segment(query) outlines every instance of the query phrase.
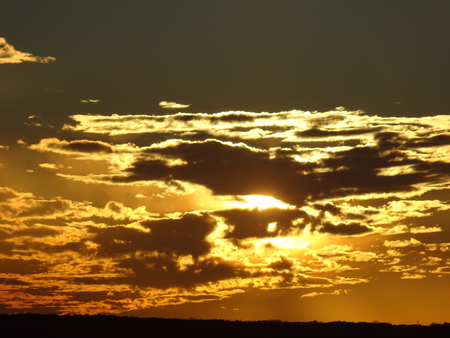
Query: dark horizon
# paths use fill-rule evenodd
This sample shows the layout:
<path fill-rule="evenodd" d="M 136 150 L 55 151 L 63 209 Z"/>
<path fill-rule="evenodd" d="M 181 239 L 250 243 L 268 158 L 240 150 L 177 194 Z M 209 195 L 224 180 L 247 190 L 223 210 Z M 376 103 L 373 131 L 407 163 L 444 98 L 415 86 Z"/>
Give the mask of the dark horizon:
<path fill-rule="evenodd" d="M 285 336 L 296 335 L 300 332 L 305 335 L 347 337 L 391 337 L 406 336 L 410 337 L 441 336 L 450 333 L 450 323 L 439 324 L 435 323 L 428 326 L 415 324 L 407 325 L 403 324 L 393 325 L 389 323 L 345 322 L 338 321 L 325 323 L 315 321 L 309 322 L 285 322 L 277 320 L 255 321 L 244 321 L 185 319 L 140 318 L 132 317 L 118 317 L 110 315 L 74 315 L 66 316 L 27 314 L 15 315 L 0 315 L 0 323 L 2 327 L 2 332 L 9 337 L 38 337 L 42 335 L 49 337 L 59 337 L 63 331 L 65 337 L 96 337 L 100 336 L 117 337 L 147 337 L 151 335 L 163 335 L 172 334 L 187 335 L 194 334 L 198 337 L 205 337 L 213 335 L 217 337 L 228 337 L 232 335 L 238 337 L 256 334 L 265 337 L 282 334 Z"/>

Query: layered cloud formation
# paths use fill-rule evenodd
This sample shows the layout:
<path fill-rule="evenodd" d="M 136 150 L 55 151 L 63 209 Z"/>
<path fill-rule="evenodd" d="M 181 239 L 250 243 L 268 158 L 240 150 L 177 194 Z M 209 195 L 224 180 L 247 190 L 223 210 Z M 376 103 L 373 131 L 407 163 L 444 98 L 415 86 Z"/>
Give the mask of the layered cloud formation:
<path fill-rule="evenodd" d="M 18 51 L 11 45 L 7 43 L 6 39 L 0 36 L 0 64 L 11 63 L 33 62 L 42 63 L 48 63 L 55 60 L 57 59 L 49 56 L 45 57 L 35 56 L 31 54 Z"/>
<path fill-rule="evenodd" d="M 0 281 L 3 285 L 0 297 L 5 310 L 50 308 L 62 313 L 122 313 L 151 307 L 225 299 L 248 290 L 304 289 L 303 298 L 330 295 L 342 297 L 352 292 L 352 286 L 371 282 L 381 274 L 393 274 L 400 279 L 430 280 L 445 277 L 450 271 L 449 205 L 450 173 L 450 118 L 446 116 L 411 118 L 387 118 L 339 108 L 328 112 L 291 111 L 274 113 L 226 112 L 212 114 L 180 113 L 157 116 L 139 115 L 72 115 L 73 123 L 62 127 L 60 137 L 0 147 L 1 178 L 0 203 Z M 27 161 L 13 161 L 19 155 Z"/>

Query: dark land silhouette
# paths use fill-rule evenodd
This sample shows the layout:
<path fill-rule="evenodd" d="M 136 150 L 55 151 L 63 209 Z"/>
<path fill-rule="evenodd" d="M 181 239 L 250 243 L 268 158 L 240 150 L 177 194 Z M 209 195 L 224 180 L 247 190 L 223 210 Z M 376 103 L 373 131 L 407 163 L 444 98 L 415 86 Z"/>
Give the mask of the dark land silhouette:
<path fill-rule="evenodd" d="M 0 337 L 12 338 L 21 337 L 31 338 L 35 337 L 62 338 L 79 337 L 83 338 L 90 337 L 100 338 L 105 337 L 235 337 L 393 337 L 450 337 L 450 323 L 438 324 L 432 324 L 428 326 L 416 325 L 395 325 L 387 323 L 347 322 L 334 322 L 324 323 L 315 321 L 311 322 L 285 322 L 276 320 L 268 321 L 238 321 L 187 319 L 172 319 L 125 317 L 106 315 L 69 315 L 65 316 L 53 314 L 0 314 Z"/>

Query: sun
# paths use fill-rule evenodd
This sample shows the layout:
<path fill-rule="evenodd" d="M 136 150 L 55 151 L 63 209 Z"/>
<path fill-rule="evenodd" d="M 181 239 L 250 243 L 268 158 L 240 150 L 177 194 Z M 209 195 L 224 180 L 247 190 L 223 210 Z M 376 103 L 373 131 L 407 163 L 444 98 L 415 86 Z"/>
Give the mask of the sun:
<path fill-rule="evenodd" d="M 256 209 L 261 210 L 271 208 L 287 209 L 296 208 L 293 206 L 285 203 L 275 198 L 270 196 L 256 195 L 239 195 L 237 196 L 216 196 L 215 200 L 217 204 L 221 208 L 231 208 L 252 209 Z"/>
<path fill-rule="evenodd" d="M 246 202 L 244 202 L 246 207 L 251 208 L 263 209 L 272 208 L 277 208 L 286 209 L 290 207 L 291 206 L 287 204 L 274 198 L 269 196 L 255 195 L 248 195 L 246 196 L 242 196 L 242 199 Z"/>

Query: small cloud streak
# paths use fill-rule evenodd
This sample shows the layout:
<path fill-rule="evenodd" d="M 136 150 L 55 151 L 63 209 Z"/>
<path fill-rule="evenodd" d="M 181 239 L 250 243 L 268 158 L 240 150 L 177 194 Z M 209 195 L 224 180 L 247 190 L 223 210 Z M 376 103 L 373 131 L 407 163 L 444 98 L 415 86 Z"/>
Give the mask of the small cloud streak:
<path fill-rule="evenodd" d="M 300 297 L 301 298 L 309 298 L 326 295 L 337 295 L 346 294 L 351 290 L 334 290 L 334 291 L 330 293 L 318 292 L 314 292 L 305 294 Z"/>
<path fill-rule="evenodd" d="M 162 101 L 158 105 L 165 109 L 181 109 L 186 108 L 190 106 L 189 104 L 182 104 L 174 102 Z"/>
<path fill-rule="evenodd" d="M 45 57 L 35 56 L 31 54 L 18 51 L 11 45 L 7 43 L 6 38 L 0 37 L 0 64 L 13 63 L 31 62 L 42 63 L 48 63 L 57 59 L 49 56 Z"/>
<path fill-rule="evenodd" d="M 97 103 L 101 101 L 98 99 L 85 99 L 83 100 L 79 100 L 83 103 Z"/>

